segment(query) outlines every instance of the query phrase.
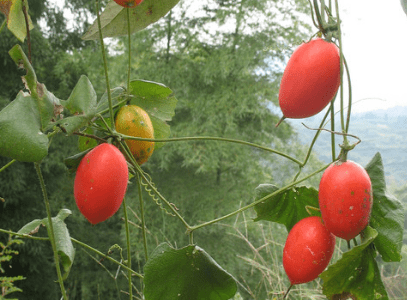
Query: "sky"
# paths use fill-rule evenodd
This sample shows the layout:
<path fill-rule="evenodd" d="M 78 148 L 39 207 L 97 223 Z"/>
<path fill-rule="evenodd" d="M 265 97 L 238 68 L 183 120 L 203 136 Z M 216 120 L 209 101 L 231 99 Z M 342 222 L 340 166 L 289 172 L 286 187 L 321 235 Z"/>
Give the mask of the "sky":
<path fill-rule="evenodd" d="M 343 50 L 349 66 L 352 84 L 353 112 L 362 112 L 380 109 L 385 109 L 397 106 L 407 106 L 407 17 L 402 8 L 399 0 L 386 1 L 380 0 L 340 0 L 339 5 L 342 22 Z M 50 0 L 49 3 L 57 3 L 61 8 L 65 0 Z M 202 4 L 202 0 L 188 0 L 198 2 Z M 343 89 L 348 90 L 345 84 Z M 347 103 L 347 94 L 344 99 Z"/>

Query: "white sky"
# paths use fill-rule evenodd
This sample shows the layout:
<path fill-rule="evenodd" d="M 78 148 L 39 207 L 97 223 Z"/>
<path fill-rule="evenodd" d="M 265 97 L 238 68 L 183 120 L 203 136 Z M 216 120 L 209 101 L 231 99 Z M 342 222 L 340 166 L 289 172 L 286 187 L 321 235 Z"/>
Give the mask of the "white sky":
<path fill-rule="evenodd" d="M 342 27 L 344 53 L 348 63 L 352 79 L 353 101 L 352 112 L 358 112 L 388 108 L 396 106 L 407 106 L 407 16 L 403 11 L 399 0 L 386 1 L 380 0 L 340 0 L 339 4 Z M 65 0 L 50 0 L 50 3 L 57 3 L 61 8 Z M 192 0 L 201 4 L 202 0 Z M 363 99 L 367 100 L 356 102 Z"/>

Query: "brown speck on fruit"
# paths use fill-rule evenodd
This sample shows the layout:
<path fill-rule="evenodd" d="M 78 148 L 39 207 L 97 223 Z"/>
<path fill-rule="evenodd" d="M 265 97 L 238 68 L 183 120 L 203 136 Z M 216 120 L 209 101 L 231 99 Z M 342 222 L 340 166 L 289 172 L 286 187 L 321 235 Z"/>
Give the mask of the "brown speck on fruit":
<path fill-rule="evenodd" d="M 344 212 L 341 210 L 340 209 L 338 213 L 341 214 Z"/>
<path fill-rule="evenodd" d="M 351 191 L 351 192 L 352 197 L 355 193 L 354 191 Z"/>

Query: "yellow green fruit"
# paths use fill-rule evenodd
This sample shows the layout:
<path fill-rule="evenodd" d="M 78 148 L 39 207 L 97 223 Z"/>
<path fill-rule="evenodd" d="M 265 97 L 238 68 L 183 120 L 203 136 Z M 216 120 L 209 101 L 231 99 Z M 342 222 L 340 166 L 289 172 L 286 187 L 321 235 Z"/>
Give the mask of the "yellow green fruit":
<path fill-rule="evenodd" d="M 126 105 L 120 109 L 116 116 L 115 125 L 117 132 L 118 132 L 129 136 L 154 139 L 154 129 L 149 115 L 141 108 L 135 105 Z M 147 161 L 154 151 L 154 142 L 146 141 L 126 140 L 126 142 L 138 164 L 141 165 Z"/>

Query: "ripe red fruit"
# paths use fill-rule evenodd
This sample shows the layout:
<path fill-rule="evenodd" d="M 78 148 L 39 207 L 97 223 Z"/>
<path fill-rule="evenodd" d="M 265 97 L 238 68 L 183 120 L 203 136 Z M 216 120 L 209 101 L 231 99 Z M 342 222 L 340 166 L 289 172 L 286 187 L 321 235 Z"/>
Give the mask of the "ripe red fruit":
<path fill-rule="evenodd" d="M 81 161 L 77 170 L 74 185 L 74 195 L 76 203 L 80 211 L 88 220 L 93 225 L 104 221 L 116 213 L 122 202 L 127 188 L 128 178 L 128 169 L 126 161 L 122 153 L 115 146 L 105 143 L 99 145 L 86 154 Z"/>
<path fill-rule="evenodd" d="M 121 6 L 131 8 L 133 8 L 140 4 L 140 3 L 144 1 L 142 0 L 114 0 L 115 2 Z"/>
<path fill-rule="evenodd" d="M 286 67 L 281 81 L 279 93 L 279 104 L 285 118 L 304 118 L 312 116 L 323 110 L 334 97 L 340 85 L 340 58 L 337 46 L 320 38 L 317 38 L 301 45 L 295 50 L 290 58 Z"/>
<path fill-rule="evenodd" d="M 358 235 L 367 225 L 369 221 L 373 202 L 372 188 L 369 176 L 364 168 L 358 164 L 352 161 L 340 162 L 331 164 L 324 172 L 321 179 L 319 189 L 319 204 L 322 217 L 329 231 L 338 237 L 342 238 L 349 241 Z"/>
<path fill-rule="evenodd" d="M 301 220 L 293 226 L 288 235 L 283 252 L 283 265 L 286 273 L 292 285 L 304 283 L 314 280 L 318 275 L 324 271 L 332 257 L 335 245 L 335 236 L 330 233 L 325 226 L 321 218 L 316 216 L 312 216 Z"/>

